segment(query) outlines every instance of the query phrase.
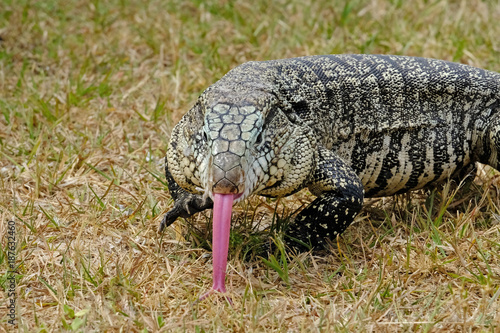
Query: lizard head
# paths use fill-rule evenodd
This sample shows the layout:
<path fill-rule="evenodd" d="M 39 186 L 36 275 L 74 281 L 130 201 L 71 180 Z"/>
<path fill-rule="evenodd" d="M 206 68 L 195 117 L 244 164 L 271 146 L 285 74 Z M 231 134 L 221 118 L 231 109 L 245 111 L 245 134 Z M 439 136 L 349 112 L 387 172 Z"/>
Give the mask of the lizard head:
<path fill-rule="evenodd" d="M 202 175 L 201 181 L 207 193 L 233 194 L 236 201 L 242 200 L 259 189 L 268 186 L 269 174 L 271 162 L 279 149 L 279 143 L 288 135 L 278 128 L 274 115 L 279 112 L 275 106 L 277 101 L 274 95 L 256 89 L 248 91 L 244 94 L 233 94 L 223 91 L 211 92 L 210 96 L 205 96 L 206 110 L 204 117 L 203 135 L 207 148 L 206 168 Z M 273 137 L 281 135 L 281 139 L 275 140 Z M 276 126 L 276 131 L 270 131 Z"/>
<path fill-rule="evenodd" d="M 196 104 L 173 130 L 171 143 L 167 155 L 169 167 L 173 177 L 180 186 L 191 192 L 213 197 L 214 193 L 234 195 L 235 202 L 243 199 L 270 186 L 279 181 L 283 174 L 282 166 L 287 164 L 280 156 L 280 152 L 292 136 L 291 127 L 284 124 L 289 121 L 278 106 L 278 100 L 275 95 L 257 87 L 247 88 L 241 87 L 236 91 L 212 86 L 203 93 Z"/>

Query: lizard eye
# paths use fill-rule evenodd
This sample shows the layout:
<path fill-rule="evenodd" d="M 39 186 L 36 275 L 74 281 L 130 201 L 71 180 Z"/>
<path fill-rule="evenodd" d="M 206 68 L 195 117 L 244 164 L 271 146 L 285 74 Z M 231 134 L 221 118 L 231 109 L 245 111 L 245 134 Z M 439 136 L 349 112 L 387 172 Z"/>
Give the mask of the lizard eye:
<path fill-rule="evenodd" d="M 263 139 L 263 131 L 261 131 L 257 137 L 255 143 L 256 145 L 260 145 L 262 143 Z"/>

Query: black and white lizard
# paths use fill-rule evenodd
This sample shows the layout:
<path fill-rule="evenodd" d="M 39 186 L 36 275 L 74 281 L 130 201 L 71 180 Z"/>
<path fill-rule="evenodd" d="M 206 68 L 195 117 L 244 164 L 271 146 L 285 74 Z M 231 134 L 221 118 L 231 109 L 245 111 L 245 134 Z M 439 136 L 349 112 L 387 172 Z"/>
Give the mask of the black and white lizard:
<path fill-rule="evenodd" d="M 249 62 L 236 67 L 202 93 L 195 105 L 174 128 L 166 158 L 166 175 L 170 192 L 175 201 L 174 207 L 164 217 L 159 230 L 171 224 L 178 217 L 186 217 L 214 206 L 214 229 L 217 220 L 223 219 L 220 233 L 214 233 L 214 257 L 227 255 L 227 244 L 215 244 L 229 235 L 231 205 L 254 194 L 272 197 L 287 196 L 307 187 L 316 199 L 296 216 L 288 231 L 290 238 L 318 247 L 345 230 L 361 209 L 364 197 L 387 196 L 412 190 L 467 174 L 480 162 L 497 168 L 500 143 L 500 74 L 461 64 L 426 58 L 380 55 L 324 55 L 258 62 Z"/>

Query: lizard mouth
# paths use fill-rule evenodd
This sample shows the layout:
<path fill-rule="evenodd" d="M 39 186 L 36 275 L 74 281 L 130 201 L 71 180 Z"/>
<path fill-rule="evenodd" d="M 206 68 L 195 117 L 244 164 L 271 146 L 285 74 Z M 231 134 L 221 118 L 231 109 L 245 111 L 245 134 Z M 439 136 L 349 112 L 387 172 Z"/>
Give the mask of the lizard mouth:
<path fill-rule="evenodd" d="M 244 193 L 238 193 L 240 194 L 233 195 L 233 198 L 234 202 L 237 202 L 237 200 L 239 201 L 238 199 L 242 197 Z"/>

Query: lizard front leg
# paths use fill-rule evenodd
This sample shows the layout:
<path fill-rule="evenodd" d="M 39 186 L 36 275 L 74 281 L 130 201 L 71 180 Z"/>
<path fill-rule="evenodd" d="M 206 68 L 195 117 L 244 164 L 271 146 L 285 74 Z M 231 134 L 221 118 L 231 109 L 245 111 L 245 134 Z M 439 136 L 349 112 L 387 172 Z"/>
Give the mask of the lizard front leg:
<path fill-rule="evenodd" d="M 324 148 L 319 148 L 318 161 L 313 174 L 312 180 L 308 185 L 309 191 L 318 197 L 299 213 L 288 229 L 288 236 L 292 241 L 291 246 L 303 250 L 304 246 L 301 242 L 316 248 L 323 248 L 326 244 L 326 239 L 331 239 L 340 234 L 350 225 L 362 207 L 364 191 L 361 181 L 352 168 L 332 152 Z M 300 242 L 293 242 L 294 238 Z"/>
<path fill-rule="evenodd" d="M 166 213 L 159 227 L 159 231 L 162 232 L 164 228 L 169 226 L 179 217 L 187 218 L 194 214 L 213 207 L 213 203 L 212 198 L 190 193 L 186 191 L 177 184 L 173 178 L 168 168 L 168 163 L 166 158 L 165 160 L 165 170 L 169 191 L 174 201 L 174 207 Z"/>

